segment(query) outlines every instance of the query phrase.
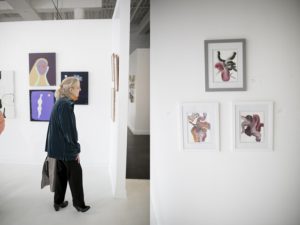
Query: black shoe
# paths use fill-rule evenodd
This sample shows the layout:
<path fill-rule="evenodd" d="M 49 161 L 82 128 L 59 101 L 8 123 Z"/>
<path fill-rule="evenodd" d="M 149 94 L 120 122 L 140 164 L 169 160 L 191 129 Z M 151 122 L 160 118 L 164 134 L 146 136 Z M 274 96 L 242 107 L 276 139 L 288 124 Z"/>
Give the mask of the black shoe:
<path fill-rule="evenodd" d="M 55 211 L 59 211 L 60 208 L 64 208 L 68 205 L 68 201 L 65 201 L 59 204 L 54 203 L 54 207 Z"/>
<path fill-rule="evenodd" d="M 90 208 L 90 206 L 86 206 L 82 207 L 78 206 L 74 206 L 78 212 L 85 212 L 89 210 Z"/>

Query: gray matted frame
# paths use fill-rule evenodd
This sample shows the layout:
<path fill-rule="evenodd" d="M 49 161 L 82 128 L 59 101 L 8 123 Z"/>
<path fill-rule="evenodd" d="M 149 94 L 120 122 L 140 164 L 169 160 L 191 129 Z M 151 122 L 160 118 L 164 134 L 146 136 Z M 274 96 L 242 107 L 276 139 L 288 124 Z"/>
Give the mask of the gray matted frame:
<path fill-rule="evenodd" d="M 246 39 L 221 39 L 217 40 L 204 40 L 205 48 L 205 92 L 222 91 L 246 91 L 246 84 L 247 86 L 246 77 Z"/>

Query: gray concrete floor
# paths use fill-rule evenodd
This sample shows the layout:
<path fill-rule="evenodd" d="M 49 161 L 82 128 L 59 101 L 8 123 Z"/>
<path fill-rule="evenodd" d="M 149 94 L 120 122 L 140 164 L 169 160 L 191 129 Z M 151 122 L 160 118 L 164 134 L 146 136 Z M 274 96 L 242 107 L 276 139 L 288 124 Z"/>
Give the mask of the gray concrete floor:
<path fill-rule="evenodd" d="M 126 177 L 132 179 L 150 179 L 150 135 L 134 135 L 128 128 L 127 139 L 127 158 L 126 173 Z"/>
<path fill-rule="evenodd" d="M 69 206 L 55 213 L 53 206 L 53 193 L 51 193 L 48 186 L 40 190 L 41 173 L 42 165 L 22 165 L 0 164 L 0 225 L 51 225 L 55 224 L 90 225 L 148 225 L 150 220 L 149 215 L 149 185 L 149 180 L 141 180 L 127 179 L 126 184 L 128 198 L 124 199 L 117 199 L 113 198 L 111 190 L 110 181 L 106 167 L 83 167 L 83 174 L 85 198 L 86 204 L 92 207 L 87 213 L 78 213 L 73 206 L 69 187 L 68 185 L 66 198 L 69 202 Z"/>

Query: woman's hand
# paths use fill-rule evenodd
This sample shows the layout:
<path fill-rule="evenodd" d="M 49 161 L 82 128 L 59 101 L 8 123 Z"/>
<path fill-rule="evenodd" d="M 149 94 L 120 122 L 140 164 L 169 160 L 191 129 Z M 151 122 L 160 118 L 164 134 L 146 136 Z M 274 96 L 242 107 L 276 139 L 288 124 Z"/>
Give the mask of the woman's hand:
<path fill-rule="evenodd" d="M 79 154 L 77 155 L 75 160 L 79 163 L 80 163 L 80 158 Z"/>

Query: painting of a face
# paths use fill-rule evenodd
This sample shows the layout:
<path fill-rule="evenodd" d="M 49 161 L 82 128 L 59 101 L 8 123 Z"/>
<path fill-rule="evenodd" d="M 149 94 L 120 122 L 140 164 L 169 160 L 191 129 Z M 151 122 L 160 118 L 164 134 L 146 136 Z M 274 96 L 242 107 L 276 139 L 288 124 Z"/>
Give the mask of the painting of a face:
<path fill-rule="evenodd" d="M 41 75 L 46 74 L 46 71 L 47 73 L 49 67 L 48 66 L 48 61 L 44 58 L 39 58 L 36 63 L 36 67 L 39 74 Z"/>
<path fill-rule="evenodd" d="M 56 54 L 54 53 L 30 53 L 29 56 L 29 80 L 30 86 L 55 86 L 56 84 Z"/>

